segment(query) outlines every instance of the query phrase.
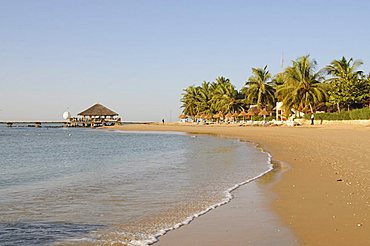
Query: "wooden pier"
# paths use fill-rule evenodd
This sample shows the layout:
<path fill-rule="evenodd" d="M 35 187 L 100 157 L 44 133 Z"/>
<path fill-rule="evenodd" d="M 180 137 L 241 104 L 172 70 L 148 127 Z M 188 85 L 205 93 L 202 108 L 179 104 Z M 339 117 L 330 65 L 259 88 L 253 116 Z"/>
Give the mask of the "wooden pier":
<path fill-rule="evenodd" d="M 54 122 L 46 121 L 14 121 L 0 122 L 0 124 L 6 125 L 8 127 L 33 127 L 38 128 L 42 127 L 51 128 L 74 127 L 89 127 L 93 128 L 97 127 L 106 126 L 121 125 L 121 123 L 120 119 L 87 119 L 71 118 L 70 120 L 64 121 L 52 121 Z"/>
<path fill-rule="evenodd" d="M 0 122 L 0 124 L 3 124 L 7 126 L 8 127 L 34 127 L 38 128 L 46 125 L 46 127 L 56 128 L 59 127 L 63 127 L 66 125 L 66 121 L 7 121 L 5 122 Z"/>
<path fill-rule="evenodd" d="M 117 113 L 100 104 L 96 104 L 82 112 L 77 115 L 77 117 L 70 117 L 69 111 L 68 113 L 65 121 L 12 121 L 0 122 L 0 124 L 6 124 L 7 127 L 34 127 L 38 128 L 43 127 L 55 128 L 62 127 L 92 127 L 92 128 L 104 126 L 121 125 L 121 119 Z"/>
<path fill-rule="evenodd" d="M 79 118 L 75 117 L 68 120 L 65 124 L 66 127 L 90 127 L 94 128 L 96 127 L 107 126 L 120 125 L 121 123 L 121 119 L 119 118 L 115 119 L 103 118 Z"/>

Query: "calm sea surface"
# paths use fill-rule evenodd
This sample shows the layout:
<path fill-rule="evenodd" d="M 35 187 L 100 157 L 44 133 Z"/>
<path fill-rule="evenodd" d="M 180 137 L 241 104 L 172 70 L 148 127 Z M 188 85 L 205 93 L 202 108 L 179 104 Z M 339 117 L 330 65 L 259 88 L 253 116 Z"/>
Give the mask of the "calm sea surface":
<path fill-rule="evenodd" d="M 0 245 L 99 245 L 124 242 L 130 245 L 143 245 L 154 240 L 154 235 L 158 236 L 168 228 L 176 227 L 193 215 L 209 209 L 213 205 L 224 201 L 227 195 L 225 191 L 237 184 L 257 176 L 270 168 L 267 154 L 243 142 L 207 136 L 195 136 L 183 134 L 163 133 L 132 133 L 85 129 L 0 127 Z"/>

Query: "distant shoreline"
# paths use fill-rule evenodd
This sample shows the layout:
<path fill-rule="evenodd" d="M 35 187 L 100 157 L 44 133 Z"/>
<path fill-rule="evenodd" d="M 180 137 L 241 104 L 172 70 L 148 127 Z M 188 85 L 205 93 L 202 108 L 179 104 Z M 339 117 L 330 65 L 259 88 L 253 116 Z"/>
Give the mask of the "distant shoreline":
<path fill-rule="evenodd" d="M 370 181 L 367 173 L 370 168 L 370 149 L 370 131 L 368 126 L 343 124 L 337 125 L 323 125 L 296 127 L 247 127 L 225 126 L 201 126 L 174 124 L 158 124 L 128 125 L 107 128 L 109 129 L 131 131 L 177 131 L 193 133 L 209 134 L 240 138 L 259 144 L 273 156 L 273 161 L 280 161 L 291 164 L 291 168 L 273 188 L 276 197 L 272 203 L 273 210 L 277 212 L 283 223 L 292 229 L 298 238 L 301 244 L 312 245 L 367 245 L 370 241 L 370 236 L 368 232 L 370 217 L 368 213 L 370 196 Z M 186 238 L 198 236 L 200 240 L 208 240 L 203 235 L 209 235 L 208 228 L 201 228 L 205 232 L 195 235 L 187 235 L 185 230 L 175 234 L 174 240 L 188 244 Z M 222 239 L 227 243 L 227 239 L 221 234 L 213 236 L 220 237 L 220 245 L 224 245 Z"/>

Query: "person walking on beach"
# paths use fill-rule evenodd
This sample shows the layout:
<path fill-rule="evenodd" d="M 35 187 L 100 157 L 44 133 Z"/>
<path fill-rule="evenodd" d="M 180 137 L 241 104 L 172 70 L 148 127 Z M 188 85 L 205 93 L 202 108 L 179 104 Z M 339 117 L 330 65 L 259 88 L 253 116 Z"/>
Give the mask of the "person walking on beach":
<path fill-rule="evenodd" d="M 312 112 L 311 117 L 311 125 L 314 125 L 314 114 Z"/>
<path fill-rule="evenodd" d="M 163 120 L 162 118 L 162 124 L 166 123 L 165 122 L 164 118 Z"/>

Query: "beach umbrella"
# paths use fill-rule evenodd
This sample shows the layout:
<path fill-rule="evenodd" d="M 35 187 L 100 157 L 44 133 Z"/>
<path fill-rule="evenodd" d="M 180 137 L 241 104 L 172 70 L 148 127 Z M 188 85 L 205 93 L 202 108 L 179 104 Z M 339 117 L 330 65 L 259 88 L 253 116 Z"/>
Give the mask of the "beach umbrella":
<path fill-rule="evenodd" d="M 225 119 L 225 118 L 224 114 L 220 111 L 218 114 L 220 119 Z"/>
<path fill-rule="evenodd" d="M 238 112 L 234 112 L 232 115 L 234 119 L 234 121 L 237 121 L 239 116 L 239 113 Z"/>
<path fill-rule="evenodd" d="M 218 114 L 214 114 L 213 117 L 215 120 L 216 118 L 218 123 L 219 121 L 220 115 L 217 113 Z"/>
<path fill-rule="evenodd" d="M 248 116 L 252 116 L 257 114 L 256 113 L 253 109 L 249 109 L 247 113 Z"/>
<path fill-rule="evenodd" d="M 186 119 L 188 117 L 184 114 L 182 114 L 178 117 L 181 119 Z"/>
<path fill-rule="evenodd" d="M 264 109 L 261 110 L 258 114 L 259 116 L 263 116 L 264 118 L 264 120 L 266 120 L 266 116 L 270 114 L 266 111 L 265 107 Z"/>
<path fill-rule="evenodd" d="M 205 119 L 208 120 L 210 120 L 214 117 L 212 115 L 208 114 L 209 115 L 205 115 Z"/>
<path fill-rule="evenodd" d="M 229 113 L 225 115 L 225 119 L 230 121 L 231 118 L 232 120 L 232 113 Z"/>
<path fill-rule="evenodd" d="M 243 111 L 238 115 L 244 118 L 243 119 L 245 122 L 245 118 L 248 114 L 244 111 Z"/>
<path fill-rule="evenodd" d="M 253 109 L 249 109 L 247 113 L 247 115 L 251 117 L 251 121 L 252 119 L 253 121 L 252 116 L 256 115 L 256 113 Z"/>

